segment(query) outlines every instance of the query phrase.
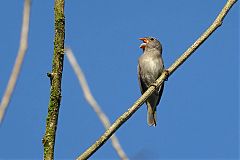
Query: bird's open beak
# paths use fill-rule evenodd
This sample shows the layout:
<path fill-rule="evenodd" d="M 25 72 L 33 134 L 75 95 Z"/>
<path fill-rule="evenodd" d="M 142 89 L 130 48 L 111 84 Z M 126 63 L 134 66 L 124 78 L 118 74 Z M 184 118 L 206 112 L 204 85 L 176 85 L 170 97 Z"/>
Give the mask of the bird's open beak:
<path fill-rule="evenodd" d="M 139 47 L 143 49 L 145 49 L 146 45 L 147 42 L 148 44 L 148 42 L 147 38 L 140 38 L 138 39 L 143 41 L 143 42 Z"/>

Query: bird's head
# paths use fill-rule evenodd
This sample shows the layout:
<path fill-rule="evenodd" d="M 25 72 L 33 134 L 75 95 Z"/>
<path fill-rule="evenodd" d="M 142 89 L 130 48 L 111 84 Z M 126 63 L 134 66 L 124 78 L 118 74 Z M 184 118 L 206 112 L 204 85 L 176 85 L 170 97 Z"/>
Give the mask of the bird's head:
<path fill-rule="evenodd" d="M 146 37 L 142 38 L 138 38 L 144 42 L 140 45 L 140 48 L 144 49 L 142 50 L 155 49 L 153 48 L 160 50 L 162 50 L 162 46 L 161 44 L 156 38 L 152 37 Z"/>

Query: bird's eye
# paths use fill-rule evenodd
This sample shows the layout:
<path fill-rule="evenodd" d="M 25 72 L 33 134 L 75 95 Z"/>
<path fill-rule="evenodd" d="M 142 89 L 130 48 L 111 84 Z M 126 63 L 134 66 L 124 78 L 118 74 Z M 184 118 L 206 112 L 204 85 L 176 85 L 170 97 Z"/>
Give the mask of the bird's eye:
<path fill-rule="evenodd" d="M 155 40 L 153 39 L 155 38 L 150 38 L 151 41 Z"/>

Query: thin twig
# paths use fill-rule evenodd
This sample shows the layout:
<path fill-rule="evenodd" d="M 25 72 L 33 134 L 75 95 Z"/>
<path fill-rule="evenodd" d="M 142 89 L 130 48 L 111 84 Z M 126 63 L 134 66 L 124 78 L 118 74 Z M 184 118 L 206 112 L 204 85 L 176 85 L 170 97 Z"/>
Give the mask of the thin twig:
<path fill-rule="evenodd" d="M 0 108 L 0 125 L 3 120 L 5 112 L 11 99 L 12 94 L 14 90 L 21 68 L 25 56 L 26 50 L 27 52 L 28 42 L 29 23 L 30 12 L 30 8 L 31 0 L 25 0 L 24 4 L 23 15 L 22 29 L 21 32 L 20 44 L 17 57 L 16 58 L 14 66 L 9 80 L 5 92 L 1 101 Z"/>
<path fill-rule="evenodd" d="M 163 73 L 155 82 L 156 86 L 153 86 L 149 87 L 147 91 L 135 102 L 131 108 L 116 120 L 108 130 L 90 147 L 81 155 L 76 159 L 80 160 L 84 160 L 88 158 L 98 150 L 111 136 L 116 130 L 134 114 L 146 100 L 154 91 L 156 89 L 162 84 L 164 80 L 165 80 L 178 68 L 184 63 L 189 56 L 193 54 L 196 49 L 221 25 L 223 20 L 225 16 L 236 1 L 237 0 L 228 0 L 224 7 L 216 19 L 210 27 L 202 34 L 200 38 L 198 38 L 196 42 L 182 54 L 182 56 L 178 59 L 165 71 Z"/>
<path fill-rule="evenodd" d="M 68 59 L 74 71 L 77 76 L 79 82 L 84 94 L 84 96 L 86 100 L 90 105 L 97 115 L 105 128 L 106 129 L 108 129 L 111 125 L 111 124 L 108 118 L 105 114 L 101 109 L 101 108 L 93 96 L 91 92 L 87 82 L 85 78 L 84 74 L 81 68 L 77 62 L 75 57 L 71 49 L 66 49 L 65 52 Z M 116 151 L 119 156 L 122 160 L 126 160 L 128 159 L 119 142 L 117 137 L 113 134 L 111 137 L 112 145 L 113 147 Z"/>
<path fill-rule="evenodd" d="M 46 129 L 45 134 L 42 141 L 44 148 L 44 159 L 47 160 L 53 160 L 54 158 L 54 149 L 56 133 L 59 113 L 61 98 L 61 85 L 64 57 L 64 50 L 65 30 L 65 26 L 64 5 L 65 4 L 64 0 L 55 0 L 54 8 L 55 26 L 54 31 L 55 29 L 54 46 L 54 50 L 52 64 L 52 72 L 47 75 L 50 77 L 51 84 L 50 95 L 48 109 L 48 114 L 46 120 Z"/>

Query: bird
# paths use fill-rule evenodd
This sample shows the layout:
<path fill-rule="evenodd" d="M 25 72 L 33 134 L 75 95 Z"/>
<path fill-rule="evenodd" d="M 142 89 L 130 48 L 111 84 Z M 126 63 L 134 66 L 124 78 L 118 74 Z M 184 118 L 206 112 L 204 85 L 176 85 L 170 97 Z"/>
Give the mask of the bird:
<path fill-rule="evenodd" d="M 146 37 L 142 38 L 138 38 L 144 42 L 139 46 L 143 50 L 143 54 L 139 57 L 137 71 L 138 69 L 138 78 L 140 89 L 142 94 L 152 85 L 154 85 L 154 83 L 164 70 L 164 64 L 162 56 L 162 46 L 161 44 L 156 38 L 152 37 Z M 149 126 L 155 126 L 157 125 L 156 108 L 160 101 L 163 91 L 164 87 L 164 83 L 162 83 L 150 96 L 146 101 L 147 109 L 147 122 Z"/>

